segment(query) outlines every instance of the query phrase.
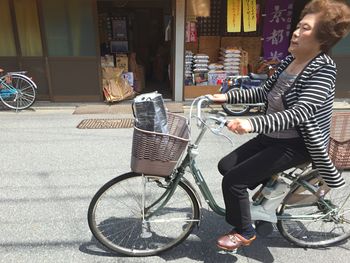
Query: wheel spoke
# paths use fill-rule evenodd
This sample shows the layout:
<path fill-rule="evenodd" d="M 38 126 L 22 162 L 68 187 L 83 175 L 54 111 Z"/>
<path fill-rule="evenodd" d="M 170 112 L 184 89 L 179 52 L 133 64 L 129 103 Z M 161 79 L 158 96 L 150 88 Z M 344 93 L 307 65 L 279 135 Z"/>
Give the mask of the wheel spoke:
<path fill-rule="evenodd" d="M 11 74 L 11 82 L 7 83 L 7 85 L 3 85 L 3 89 L 0 90 L 0 98 L 3 104 L 8 107 L 12 109 L 21 110 L 25 109 L 29 107 L 34 103 L 36 94 L 35 89 L 35 85 L 26 76 L 19 74 Z"/>
<path fill-rule="evenodd" d="M 316 205 L 301 203 L 304 201 L 300 200 L 301 206 L 297 203 L 293 202 L 293 194 L 286 198 L 279 211 L 278 217 L 279 219 L 277 226 L 282 235 L 291 242 L 302 247 L 327 247 L 350 237 L 350 203 L 349 198 L 350 194 L 350 190 L 345 188 L 328 191 L 322 200 L 317 200 Z M 316 182 L 321 180 L 315 171 L 307 180 L 310 181 Z M 297 192 L 306 192 L 307 190 L 299 187 Z M 350 182 L 350 178 L 344 178 L 349 182 Z M 290 202 L 294 205 L 289 205 Z"/>
<path fill-rule="evenodd" d="M 167 189 L 162 185 L 167 185 L 164 177 L 145 176 L 142 184 L 142 178 L 139 174 L 129 173 L 112 180 L 100 189 L 93 199 L 90 205 L 88 215 L 90 229 L 96 238 L 104 245 L 113 251 L 130 255 L 154 255 L 160 252 L 168 249 L 176 245 L 188 236 L 194 226 L 199 220 L 199 207 L 195 197 L 190 189 L 182 182 L 180 182 L 169 201 L 161 206 L 156 205 L 152 207 L 153 213 L 145 212 L 149 216 L 146 220 L 142 220 L 142 194 L 144 194 L 144 206 L 149 206 L 158 200 L 164 193 Z"/>

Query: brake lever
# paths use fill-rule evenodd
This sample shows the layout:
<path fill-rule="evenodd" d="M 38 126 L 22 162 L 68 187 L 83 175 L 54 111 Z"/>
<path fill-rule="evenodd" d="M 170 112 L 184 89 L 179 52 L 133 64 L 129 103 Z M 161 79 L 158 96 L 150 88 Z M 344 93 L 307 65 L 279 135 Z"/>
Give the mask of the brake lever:
<path fill-rule="evenodd" d="M 228 122 L 224 116 L 218 117 L 210 116 L 209 119 L 211 119 L 215 121 L 215 124 L 219 125 L 216 127 L 218 128 L 211 128 L 212 132 L 219 135 L 219 132 L 221 135 L 221 130 L 226 126 L 227 128 L 227 124 Z"/>

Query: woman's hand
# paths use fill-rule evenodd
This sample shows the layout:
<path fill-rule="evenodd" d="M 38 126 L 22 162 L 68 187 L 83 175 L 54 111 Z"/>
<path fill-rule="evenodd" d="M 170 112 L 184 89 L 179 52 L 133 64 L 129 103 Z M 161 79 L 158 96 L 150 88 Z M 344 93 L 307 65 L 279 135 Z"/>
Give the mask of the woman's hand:
<path fill-rule="evenodd" d="M 227 125 L 228 129 L 237 134 L 243 134 L 248 133 L 252 131 L 252 127 L 250 121 L 246 119 L 238 119 L 238 118 L 228 122 Z"/>
<path fill-rule="evenodd" d="M 212 95 L 206 95 L 210 100 L 217 104 L 221 104 L 226 103 L 227 99 L 226 95 L 224 94 L 214 94 Z"/>

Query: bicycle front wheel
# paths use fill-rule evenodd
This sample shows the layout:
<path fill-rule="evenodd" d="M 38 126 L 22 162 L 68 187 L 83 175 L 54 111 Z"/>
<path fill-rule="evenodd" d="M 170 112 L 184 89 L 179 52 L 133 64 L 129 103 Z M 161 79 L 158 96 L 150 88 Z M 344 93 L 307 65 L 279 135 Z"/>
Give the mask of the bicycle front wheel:
<path fill-rule="evenodd" d="M 345 240 L 350 237 L 350 191 L 348 187 L 344 187 L 340 189 L 329 189 L 318 175 L 317 171 L 313 171 L 305 180 L 317 187 L 323 184 L 319 189 L 317 195 L 314 195 L 301 186 L 297 187 L 286 196 L 277 213 L 279 218 L 277 225 L 279 232 L 289 241 L 298 246 L 302 247 L 317 248 L 330 246 Z M 320 194 L 326 202 L 326 205 L 320 201 Z M 347 185 L 350 183 L 350 177 L 345 177 Z"/>
<path fill-rule="evenodd" d="M 88 212 L 88 221 L 90 229 L 97 240 L 112 251 L 133 256 L 148 256 L 157 254 L 175 246 L 187 238 L 196 224 L 199 220 L 199 206 L 193 191 L 184 183 L 180 181 L 170 200 L 161 206 L 164 194 L 171 185 L 164 177 L 137 174 L 132 172 L 124 174 L 113 179 L 104 185 L 95 195 L 90 204 Z"/>
<path fill-rule="evenodd" d="M 1 85 L 0 90 L 0 98 L 3 104 L 12 109 L 21 110 L 28 108 L 34 103 L 36 96 L 36 85 L 31 79 L 26 76 L 19 74 L 14 73 L 14 74 L 7 75 L 2 77 L 4 84 Z"/>
<path fill-rule="evenodd" d="M 222 104 L 222 107 L 223 109 L 228 115 L 233 116 L 241 116 L 249 112 L 251 108 L 249 105 L 241 104 Z M 230 89 L 229 88 L 229 92 L 231 90 L 238 90 L 242 89 L 238 87 L 234 87 Z"/>

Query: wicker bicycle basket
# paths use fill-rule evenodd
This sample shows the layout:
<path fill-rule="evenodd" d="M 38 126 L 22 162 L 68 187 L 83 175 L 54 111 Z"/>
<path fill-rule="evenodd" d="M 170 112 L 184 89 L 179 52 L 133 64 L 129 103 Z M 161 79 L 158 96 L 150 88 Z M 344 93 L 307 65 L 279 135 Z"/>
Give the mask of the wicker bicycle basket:
<path fill-rule="evenodd" d="M 350 112 L 334 112 L 333 114 L 332 121 L 330 138 L 329 147 L 329 154 L 331 159 L 336 167 L 341 170 L 350 168 Z"/>
<path fill-rule="evenodd" d="M 163 176 L 169 176 L 175 167 L 179 159 L 186 148 L 189 141 L 189 129 L 186 118 L 182 116 L 168 112 L 167 114 L 169 134 L 160 133 L 143 130 L 136 127 L 134 127 L 132 148 L 131 165 L 131 170 L 138 173 Z"/>

